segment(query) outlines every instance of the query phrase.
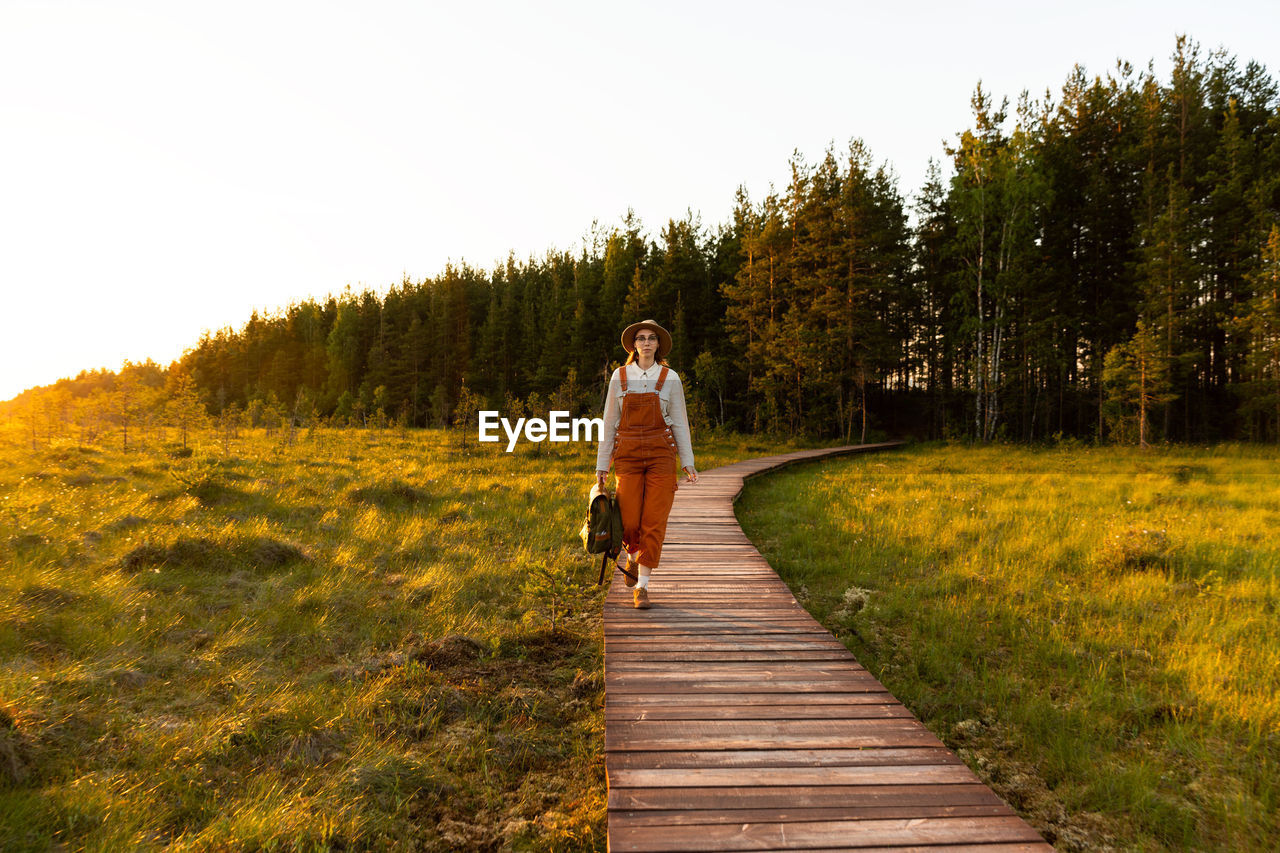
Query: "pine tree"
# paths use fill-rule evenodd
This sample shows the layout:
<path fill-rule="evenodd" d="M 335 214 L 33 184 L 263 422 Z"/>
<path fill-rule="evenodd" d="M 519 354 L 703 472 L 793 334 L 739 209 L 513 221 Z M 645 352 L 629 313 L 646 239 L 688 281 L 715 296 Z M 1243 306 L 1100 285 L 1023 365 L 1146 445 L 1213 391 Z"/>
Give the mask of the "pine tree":
<path fill-rule="evenodd" d="M 1031 104 L 1025 93 L 1019 103 L 1017 127 L 1011 137 L 1005 137 L 1001 128 L 1006 118 L 1007 100 L 997 110 L 979 84 L 972 99 L 976 129 L 962 133 L 958 147 L 950 149 L 958 173 L 952 181 L 951 206 L 955 216 L 960 257 L 970 276 L 971 313 L 966 325 L 975 342 L 972 376 L 975 397 L 974 432 L 977 440 L 992 441 L 1000 420 L 1006 337 L 1019 293 L 1026 284 L 1028 256 L 1034 253 L 1034 209 L 1046 193 L 1037 158 Z"/>
<path fill-rule="evenodd" d="M 1261 262 L 1248 279 L 1256 294 L 1247 302 L 1243 315 L 1234 320 L 1233 329 L 1247 340 L 1245 381 L 1237 384 L 1235 391 L 1242 399 L 1241 414 L 1250 419 L 1252 434 L 1263 438 L 1267 434 L 1266 421 L 1270 420 L 1274 440 L 1280 443 L 1280 226 L 1273 226 L 1262 252 Z M 1256 418 L 1260 428 L 1253 425 Z"/>
<path fill-rule="evenodd" d="M 1141 448 L 1149 447 L 1151 413 L 1157 407 L 1176 399 L 1176 395 L 1169 392 L 1169 361 L 1163 350 L 1162 342 L 1146 322 L 1140 320 L 1135 335 L 1127 342 L 1113 348 L 1106 356 L 1103 378 L 1108 390 L 1108 401 L 1113 434 L 1123 441 L 1132 435 Z"/>
<path fill-rule="evenodd" d="M 207 414 L 203 403 L 200 399 L 195 382 L 191 375 L 175 365 L 169 372 L 167 383 L 168 400 L 165 407 L 169 423 L 178 430 L 181 437 L 182 447 L 186 450 L 190 432 L 205 427 L 207 420 Z"/>

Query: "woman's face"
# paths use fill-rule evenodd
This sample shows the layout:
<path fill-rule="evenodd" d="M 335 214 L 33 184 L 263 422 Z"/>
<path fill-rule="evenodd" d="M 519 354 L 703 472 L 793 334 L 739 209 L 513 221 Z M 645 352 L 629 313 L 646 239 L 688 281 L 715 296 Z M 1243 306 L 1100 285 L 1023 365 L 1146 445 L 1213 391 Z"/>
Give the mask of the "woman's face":
<path fill-rule="evenodd" d="M 638 357 L 646 362 L 654 360 L 658 349 L 659 339 L 656 333 L 647 329 L 642 329 L 636 335 L 634 339 Z"/>

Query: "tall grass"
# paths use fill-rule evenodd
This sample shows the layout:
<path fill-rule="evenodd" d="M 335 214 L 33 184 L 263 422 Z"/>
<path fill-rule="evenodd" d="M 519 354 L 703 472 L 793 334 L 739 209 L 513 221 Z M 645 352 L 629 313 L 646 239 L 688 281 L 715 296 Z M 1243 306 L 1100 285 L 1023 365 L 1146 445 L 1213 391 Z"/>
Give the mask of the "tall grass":
<path fill-rule="evenodd" d="M 1026 449 L 930 446 L 791 469 L 752 483 L 737 506 L 746 531 L 802 599 L 896 695 L 1062 849 L 1273 849 L 1280 834 L 1280 583 L 1280 453 L 1260 447 L 1175 448 L 1145 453 L 1120 449 Z"/>
<path fill-rule="evenodd" d="M 453 432 L 319 431 L 291 446 L 259 431 L 230 441 L 208 435 L 191 456 L 161 444 L 124 453 L 112 447 L 63 445 L 32 451 L 22 436 L 0 433 L 0 766 L 0 848 L 5 850 L 420 849 L 603 850 L 605 821 L 600 614 L 603 592 L 576 536 L 593 476 L 594 445 L 521 444 L 511 455 Z M 703 467 L 785 448 L 783 444 L 725 438 L 699 442 Z"/>

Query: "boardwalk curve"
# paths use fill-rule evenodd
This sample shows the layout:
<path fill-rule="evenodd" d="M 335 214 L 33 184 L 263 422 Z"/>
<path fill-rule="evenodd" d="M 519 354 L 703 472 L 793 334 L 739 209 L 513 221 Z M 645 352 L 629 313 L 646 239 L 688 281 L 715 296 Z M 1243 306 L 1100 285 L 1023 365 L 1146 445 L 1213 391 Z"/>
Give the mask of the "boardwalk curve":
<path fill-rule="evenodd" d="M 802 608 L 739 527 L 732 506 L 746 479 L 791 464 L 842 454 L 888 450 L 899 442 L 814 450 L 748 460 L 701 473 L 699 485 L 679 489 L 663 549 L 662 565 L 651 581 L 653 609 L 637 612 L 618 571 L 604 605 L 606 757 L 609 851 L 885 850 L 1008 851 L 1050 850 L 1043 840 L 856 661 L 849 651 Z"/>

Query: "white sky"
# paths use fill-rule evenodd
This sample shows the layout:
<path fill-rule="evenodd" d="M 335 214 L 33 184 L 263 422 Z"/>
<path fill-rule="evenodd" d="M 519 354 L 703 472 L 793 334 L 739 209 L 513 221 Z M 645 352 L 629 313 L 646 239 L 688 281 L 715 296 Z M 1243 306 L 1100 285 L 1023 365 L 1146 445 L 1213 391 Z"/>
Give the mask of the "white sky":
<path fill-rule="evenodd" d="M 304 298 L 437 275 L 451 258 L 489 270 L 511 250 L 520 258 L 579 245 L 594 219 L 609 228 L 632 206 L 651 235 L 692 208 L 709 228 L 728 219 L 736 186 L 745 184 L 755 199 L 787 182 L 789 155 L 798 148 L 810 161 L 858 136 L 898 173 L 906 196 L 919 188 L 930 156 L 944 161 L 943 143 L 969 125 L 969 98 L 978 79 L 996 96 L 1058 91 L 1075 62 L 1103 75 L 1119 57 L 1166 77 L 1176 32 L 1278 71 L 1280 5 L 1267 1 L 1022 3 L 702 2 L 612 3 L 238 2 L 0 0 L 0 399 L 81 370 L 150 357 L 166 365 L 208 329 L 242 325 L 254 308 L 270 310 Z"/>

